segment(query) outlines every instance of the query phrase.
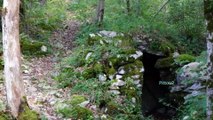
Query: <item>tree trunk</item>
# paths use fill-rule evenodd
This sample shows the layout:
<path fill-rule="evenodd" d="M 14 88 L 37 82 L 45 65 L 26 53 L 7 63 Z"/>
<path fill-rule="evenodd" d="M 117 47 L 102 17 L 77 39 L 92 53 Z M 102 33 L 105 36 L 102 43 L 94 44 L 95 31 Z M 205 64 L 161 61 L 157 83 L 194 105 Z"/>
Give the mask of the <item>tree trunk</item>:
<path fill-rule="evenodd" d="M 136 12 L 137 16 L 141 16 L 142 12 L 141 10 L 143 10 L 141 8 L 142 4 L 142 0 L 137 0 L 137 7 Z"/>
<path fill-rule="evenodd" d="M 209 77 L 207 81 L 206 91 L 207 95 L 207 120 L 212 120 L 213 118 L 213 112 L 212 114 L 213 106 L 212 105 L 213 101 L 213 0 L 204 0 L 204 11 L 207 27 L 207 44 L 208 60 L 208 73 Z"/>
<path fill-rule="evenodd" d="M 97 12 L 96 23 L 100 26 L 98 27 L 102 26 L 103 22 L 104 14 L 104 8 L 105 0 L 99 0 L 99 3 L 97 8 Z"/>
<path fill-rule="evenodd" d="M 10 110 L 12 115 L 16 118 L 18 116 L 19 110 L 20 105 L 24 95 L 24 91 L 23 82 L 21 76 L 20 52 L 19 33 L 19 14 L 20 0 L 4 0 L 3 3 L 3 13 L 2 17 L 3 31 L 3 42 L 4 62 L 4 74 L 6 86 L 7 98 L 8 106 Z"/>
<path fill-rule="evenodd" d="M 127 9 L 127 13 L 130 14 L 130 0 L 126 0 Z"/>

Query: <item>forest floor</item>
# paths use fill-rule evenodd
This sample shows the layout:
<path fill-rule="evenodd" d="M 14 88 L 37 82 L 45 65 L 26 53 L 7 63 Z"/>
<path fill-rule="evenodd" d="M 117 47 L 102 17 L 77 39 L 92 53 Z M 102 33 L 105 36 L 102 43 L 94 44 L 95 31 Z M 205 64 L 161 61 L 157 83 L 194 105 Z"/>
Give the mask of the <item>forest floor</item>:
<path fill-rule="evenodd" d="M 78 32 L 80 24 L 78 22 L 74 21 L 69 21 L 64 28 L 65 29 L 55 31 L 52 35 L 52 36 L 49 40 L 49 45 L 50 43 L 53 47 L 53 54 L 42 57 L 36 57 L 25 59 L 24 60 L 24 56 L 22 60 L 23 77 L 25 88 L 25 93 L 27 97 L 28 103 L 31 108 L 47 118 L 47 119 L 52 120 L 60 120 L 61 116 L 56 115 L 56 104 L 62 102 L 67 99 L 69 98 L 69 88 L 61 89 L 57 88 L 57 82 L 52 77 L 58 74 L 58 70 L 56 66 L 60 64 L 60 60 L 67 56 L 71 51 L 73 47 L 73 42 L 75 38 L 77 32 Z M 3 83 L 0 83 L 0 102 L 6 103 L 6 93 L 5 88 Z M 60 51 L 59 53 L 57 52 Z"/>

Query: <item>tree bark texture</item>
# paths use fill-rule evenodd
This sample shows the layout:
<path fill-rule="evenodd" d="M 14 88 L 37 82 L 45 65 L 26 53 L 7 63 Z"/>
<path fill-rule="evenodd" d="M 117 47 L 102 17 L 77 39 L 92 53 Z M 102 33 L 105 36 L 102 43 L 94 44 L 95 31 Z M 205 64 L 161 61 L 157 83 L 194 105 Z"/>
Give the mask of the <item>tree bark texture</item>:
<path fill-rule="evenodd" d="M 208 70 L 208 77 L 209 75 L 207 82 L 206 90 L 207 96 L 207 120 L 212 120 L 213 118 L 213 104 L 212 106 L 213 102 L 213 0 L 204 0 L 204 13 L 206 21 L 207 29 L 207 44 L 208 60 L 208 66 L 207 64 Z"/>
<path fill-rule="evenodd" d="M 4 74 L 6 87 L 7 97 L 8 106 L 12 115 L 16 118 L 18 116 L 19 110 L 20 105 L 24 95 L 24 91 L 23 82 L 21 76 L 21 67 L 20 58 L 21 58 L 19 38 L 19 14 L 20 0 L 4 0 L 3 3 L 3 10 L 4 12 L 2 16 L 3 32 L 3 39 L 4 67 Z"/>
<path fill-rule="evenodd" d="M 100 27 L 102 25 L 104 16 L 104 12 L 105 0 L 99 0 L 99 1 L 97 9 L 97 14 L 96 21 Z"/>

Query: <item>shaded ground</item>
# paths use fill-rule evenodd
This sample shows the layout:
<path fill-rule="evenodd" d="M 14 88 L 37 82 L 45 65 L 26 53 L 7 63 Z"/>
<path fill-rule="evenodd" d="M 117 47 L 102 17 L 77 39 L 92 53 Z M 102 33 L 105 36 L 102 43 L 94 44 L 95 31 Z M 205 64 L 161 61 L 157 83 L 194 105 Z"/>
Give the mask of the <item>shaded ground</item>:
<path fill-rule="evenodd" d="M 22 68 L 23 70 L 23 78 L 25 86 L 25 91 L 29 105 L 32 109 L 45 116 L 50 120 L 59 120 L 62 118 L 56 114 L 56 103 L 65 101 L 69 96 L 68 89 L 58 89 L 57 87 L 57 83 L 53 80 L 52 76 L 56 74 L 58 74 L 55 66 L 59 63 L 58 59 L 63 59 L 61 58 L 57 58 L 55 54 L 56 53 L 61 53 L 65 56 L 67 55 L 69 50 L 70 51 L 73 47 L 72 43 L 79 28 L 79 23 L 73 21 L 69 21 L 64 29 L 55 31 L 49 41 L 53 48 L 54 55 L 45 56 L 45 57 L 26 59 L 23 60 Z M 0 82 L 0 105 L 2 101 L 5 105 L 6 97 L 6 93 L 3 82 Z"/>

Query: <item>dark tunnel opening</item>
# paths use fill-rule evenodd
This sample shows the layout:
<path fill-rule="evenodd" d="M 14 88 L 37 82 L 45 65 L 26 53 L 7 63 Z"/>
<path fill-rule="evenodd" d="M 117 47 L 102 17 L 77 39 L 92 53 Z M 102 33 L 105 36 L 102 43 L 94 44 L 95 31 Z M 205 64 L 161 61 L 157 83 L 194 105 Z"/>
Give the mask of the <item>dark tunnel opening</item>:
<path fill-rule="evenodd" d="M 155 68 L 155 65 L 158 59 L 164 58 L 166 56 L 154 54 L 144 51 L 142 60 L 144 67 L 143 81 L 142 94 L 142 112 L 144 116 L 148 116 L 152 115 L 153 116 L 155 120 L 169 120 L 173 118 L 171 117 L 174 117 L 176 113 L 176 111 L 173 107 L 164 105 L 162 101 L 167 101 L 167 103 L 170 104 L 174 104 L 172 103 L 168 103 L 169 102 L 173 101 L 167 99 L 173 99 L 167 97 L 170 96 L 170 92 L 169 87 L 168 85 L 163 85 L 159 84 L 159 82 L 166 78 L 162 78 L 162 71 L 166 72 L 167 74 L 165 75 L 170 75 L 169 70 L 169 68 L 164 68 L 166 69 L 162 70 Z"/>

